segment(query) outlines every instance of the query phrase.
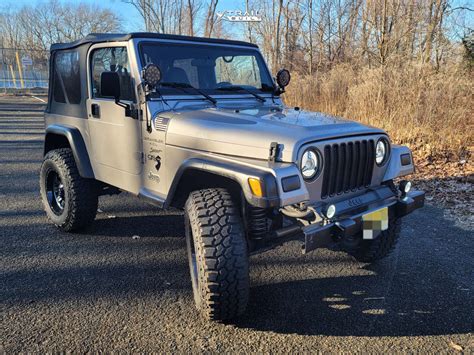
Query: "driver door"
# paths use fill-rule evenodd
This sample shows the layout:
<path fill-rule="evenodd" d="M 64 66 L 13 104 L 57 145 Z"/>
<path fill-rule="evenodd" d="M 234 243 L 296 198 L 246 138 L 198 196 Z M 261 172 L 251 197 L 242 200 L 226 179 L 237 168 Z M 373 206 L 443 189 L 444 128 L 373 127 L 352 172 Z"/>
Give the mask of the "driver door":
<path fill-rule="evenodd" d="M 125 115 L 125 109 L 115 103 L 113 98 L 105 97 L 101 94 L 100 83 L 102 73 L 106 71 L 113 71 L 119 74 L 121 90 L 120 101 L 130 104 L 135 101 L 135 93 L 133 88 L 128 55 L 126 46 L 99 46 L 93 47 L 89 54 L 89 71 L 90 93 L 87 102 L 88 118 L 90 139 L 92 151 L 91 158 L 96 174 L 96 178 L 100 180 L 129 191 L 135 190 L 133 182 L 141 172 L 141 134 L 139 121 Z"/>

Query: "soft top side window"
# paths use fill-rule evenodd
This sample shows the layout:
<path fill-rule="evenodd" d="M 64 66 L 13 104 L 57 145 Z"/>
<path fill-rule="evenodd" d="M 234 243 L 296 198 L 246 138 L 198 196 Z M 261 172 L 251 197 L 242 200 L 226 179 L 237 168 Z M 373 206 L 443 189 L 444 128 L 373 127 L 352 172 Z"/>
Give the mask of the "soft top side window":
<path fill-rule="evenodd" d="M 106 48 L 101 48 L 93 50 L 91 58 L 91 78 L 92 98 L 105 98 L 101 95 L 100 82 L 102 73 L 109 71 L 117 72 L 119 74 L 121 90 L 120 100 L 134 101 L 134 97 L 132 87 L 132 83 L 127 51 L 126 47 L 108 47 Z"/>
<path fill-rule="evenodd" d="M 53 84 L 53 100 L 58 103 L 75 104 L 80 104 L 81 100 L 81 86 L 80 73 L 79 52 L 75 50 L 71 51 L 59 51 L 54 55 Z"/>

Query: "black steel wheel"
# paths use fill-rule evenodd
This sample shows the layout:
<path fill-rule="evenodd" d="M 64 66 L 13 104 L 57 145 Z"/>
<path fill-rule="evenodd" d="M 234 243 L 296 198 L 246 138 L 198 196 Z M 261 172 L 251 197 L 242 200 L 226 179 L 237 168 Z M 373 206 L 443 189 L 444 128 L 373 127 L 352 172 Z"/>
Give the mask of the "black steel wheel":
<path fill-rule="evenodd" d="M 58 173 L 54 170 L 49 170 L 46 177 L 46 188 L 47 200 L 52 211 L 57 215 L 61 215 L 64 209 L 65 205 L 65 194 L 64 185 L 61 180 L 61 178 Z"/>

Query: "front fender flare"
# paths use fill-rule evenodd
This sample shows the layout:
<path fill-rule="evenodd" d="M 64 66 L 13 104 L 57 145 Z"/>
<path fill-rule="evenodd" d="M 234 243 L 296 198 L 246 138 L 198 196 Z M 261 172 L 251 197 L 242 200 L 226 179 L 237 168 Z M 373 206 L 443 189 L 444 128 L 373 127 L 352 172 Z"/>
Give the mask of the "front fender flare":
<path fill-rule="evenodd" d="M 246 166 L 231 162 L 216 161 L 202 158 L 191 158 L 183 162 L 177 173 L 176 173 L 170 188 L 164 207 L 169 206 L 173 198 L 180 180 L 184 173 L 190 169 L 193 169 L 207 172 L 233 180 L 239 184 L 247 201 L 254 206 L 263 208 L 279 206 L 280 201 L 275 178 L 270 172 Z M 263 183 L 265 187 L 265 193 L 264 197 L 257 197 L 253 195 L 248 184 L 248 177 L 259 178 Z"/>
<path fill-rule="evenodd" d="M 74 157 L 80 176 L 84 178 L 95 178 L 87 149 L 80 131 L 75 127 L 67 125 L 54 124 L 47 127 L 46 131 L 44 147 L 44 155 L 51 149 L 48 149 L 53 135 L 64 136 L 68 141 Z"/>

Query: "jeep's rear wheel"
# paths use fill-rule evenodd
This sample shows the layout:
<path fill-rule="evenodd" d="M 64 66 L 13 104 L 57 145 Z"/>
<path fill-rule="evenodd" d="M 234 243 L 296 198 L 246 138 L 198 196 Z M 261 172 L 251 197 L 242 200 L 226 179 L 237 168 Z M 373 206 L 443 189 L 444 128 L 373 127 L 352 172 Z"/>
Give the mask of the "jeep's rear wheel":
<path fill-rule="evenodd" d="M 195 191 L 190 194 L 185 206 L 185 229 L 189 262 L 194 298 L 197 308 L 204 317 L 211 320 L 222 321 L 236 317 L 244 311 L 247 305 L 249 293 L 249 281 L 248 254 L 245 234 L 238 208 L 226 190 L 217 188 Z"/>
<path fill-rule="evenodd" d="M 65 231 L 74 231 L 82 228 L 90 224 L 94 219 L 96 215 L 98 203 L 98 195 L 95 181 L 90 179 L 84 179 L 79 174 L 71 149 L 66 148 L 49 151 L 45 157 L 41 168 L 40 177 L 40 186 L 43 205 L 48 217 L 56 226 Z"/>
<path fill-rule="evenodd" d="M 392 252 L 395 247 L 399 237 L 401 228 L 401 218 L 389 218 L 389 228 L 386 230 L 381 232 L 377 238 L 372 240 L 362 240 L 362 234 L 358 237 L 360 240 L 356 247 L 352 250 L 349 253 L 359 261 L 364 262 L 371 263 L 386 257 Z"/>

